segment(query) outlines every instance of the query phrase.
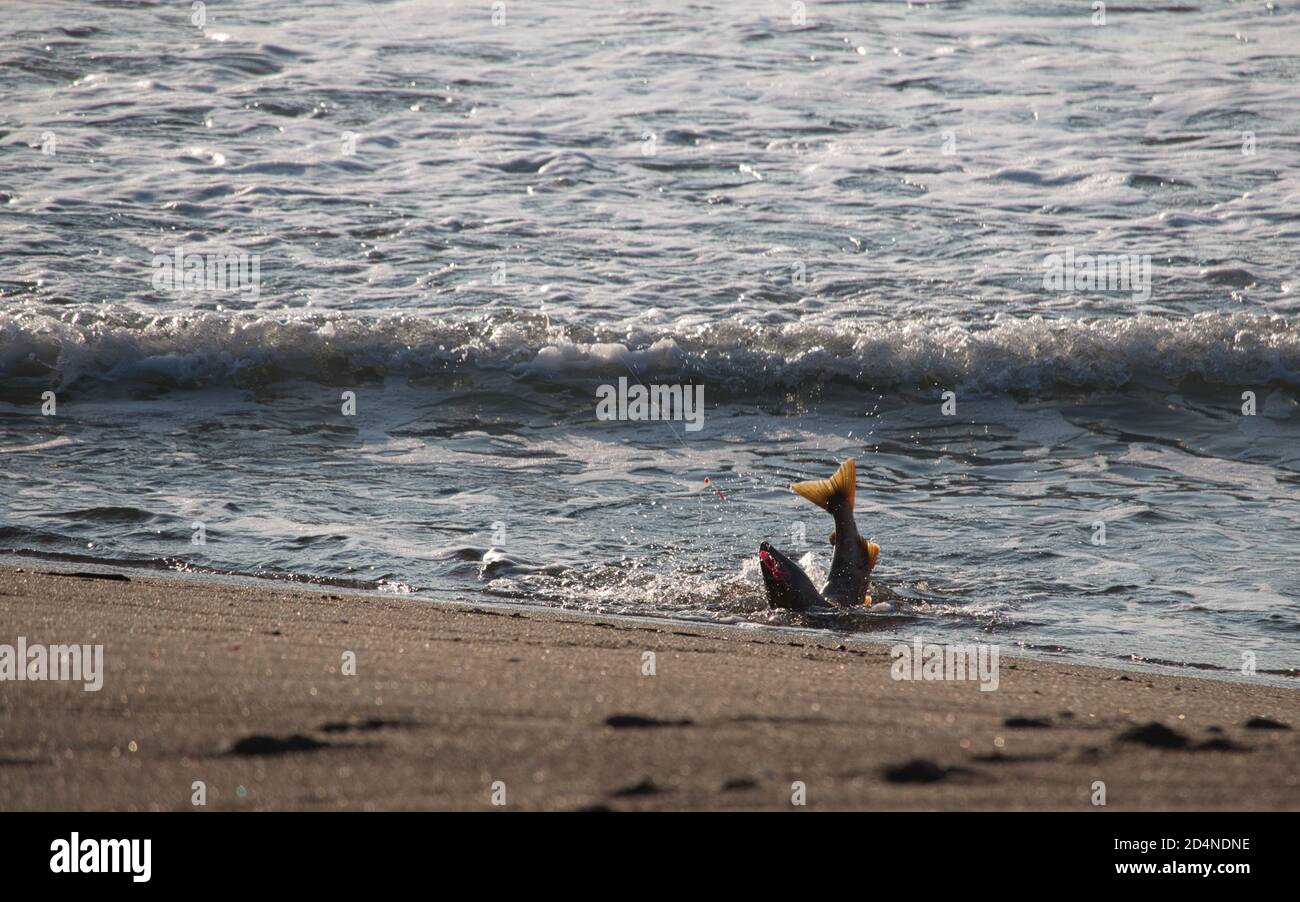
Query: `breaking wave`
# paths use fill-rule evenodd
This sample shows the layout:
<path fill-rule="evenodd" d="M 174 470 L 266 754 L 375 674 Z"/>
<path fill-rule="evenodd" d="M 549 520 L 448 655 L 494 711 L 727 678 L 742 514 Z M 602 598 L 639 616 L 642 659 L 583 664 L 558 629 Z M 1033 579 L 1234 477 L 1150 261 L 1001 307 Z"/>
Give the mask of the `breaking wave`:
<path fill-rule="evenodd" d="M 976 324 L 947 320 L 768 323 L 737 317 L 710 322 L 643 317 L 596 327 L 568 324 L 537 313 L 493 313 L 471 318 L 439 319 L 423 315 L 268 315 L 203 312 L 156 316 L 113 306 L 58 309 L 24 309 L 0 313 L 0 380 L 81 389 L 107 384 L 144 383 L 167 387 L 254 386 L 299 378 L 331 385 L 444 372 L 468 377 L 494 372 L 525 380 L 563 382 L 621 375 L 707 381 L 715 397 L 781 390 L 798 392 L 835 382 L 877 389 L 919 389 L 938 385 L 980 392 L 1051 392 L 1058 389 L 1119 389 L 1131 384 L 1175 384 L 1191 378 L 1224 385 L 1300 384 L 1300 326 L 1285 317 L 1243 313 L 1206 313 L 1176 320 L 1148 315 L 1087 320 L 1000 317 Z"/>

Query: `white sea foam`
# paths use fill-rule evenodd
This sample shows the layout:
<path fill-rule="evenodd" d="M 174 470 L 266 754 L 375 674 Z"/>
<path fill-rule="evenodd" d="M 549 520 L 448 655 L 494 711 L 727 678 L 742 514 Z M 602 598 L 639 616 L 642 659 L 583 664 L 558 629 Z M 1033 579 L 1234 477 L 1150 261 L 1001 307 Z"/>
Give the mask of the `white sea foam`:
<path fill-rule="evenodd" d="M 327 380 L 351 373 L 398 376 L 435 372 L 507 372 L 517 377 L 559 381 L 631 372 L 639 376 L 673 375 L 709 379 L 725 394 L 838 381 L 879 389 L 949 386 L 979 391 L 1050 391 L 1059 387 L 1120 388 L 1133 382 L 1178 382 L 1191 377 L 1227 385 L 1300 384 L 1300 328 L 1288 318 L 1241 313 L 1197 315 L 1180 320 L 1149 316 L 1084 320 L 998 318 L 983 326 L 934 319 L 914 322 L 815 321 L 769 326 L 735 318 L 709 324 L 629 322 L 592 332 L 537 318 L 501 315 L 451 321 L 404 315 L 299 317 L 209 313 L 154 317 L 111 307 L 52 313 L 32 310 L 0 313 L 0 378 L 30 377 L 58 384 L 139 381 L 195 385 L 287 379 Z"/>

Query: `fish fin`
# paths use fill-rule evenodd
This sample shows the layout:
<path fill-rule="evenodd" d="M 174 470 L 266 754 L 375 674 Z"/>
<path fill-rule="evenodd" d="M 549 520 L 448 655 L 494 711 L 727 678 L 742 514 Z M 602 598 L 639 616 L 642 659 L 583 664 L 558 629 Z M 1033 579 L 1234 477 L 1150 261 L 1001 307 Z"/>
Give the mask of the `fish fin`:
<path fill-rule="evenodd" d="M 846 501 L 850 510 L 854 507 L 856 491 L 856 466 L 853 458 L 847 458 L 830 479 L 804 481 L 791 484 L 791 490 L 829 512 L 835 499 L 841 498 Z"/>
<path fill-rule="evenodd" d="M 873 569 L 875 565 L 880 552 L 880 546 L 863 538 L 861 541 L 863 550 L 867 557 L 868 563 L 868 569 Z"/>

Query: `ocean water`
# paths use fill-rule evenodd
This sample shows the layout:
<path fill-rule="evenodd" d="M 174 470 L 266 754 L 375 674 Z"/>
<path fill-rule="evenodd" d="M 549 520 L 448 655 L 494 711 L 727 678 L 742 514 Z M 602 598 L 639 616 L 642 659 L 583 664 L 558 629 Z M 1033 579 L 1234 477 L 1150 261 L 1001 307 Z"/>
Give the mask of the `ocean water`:
<path fill-rule="evenodd" d="M 0 34 L 0 550 L 21 555 L 297 580 L 389 592 L 892 638 L 990 642 L 1078 660 L 1190 666 L 1232 677 L 1252 658 L 1262 680 L 1300 674 L 1300 309 L 1294 289 L 1300 222 L 1300 13 L 1289 3 L 1188 0 L 1110 4 L 1103 24 L 1078 2 L 675 3 L 151 2 L 4 4 Z M 858 526 L 883 547 L 869 610 L 811 615 L 766 610 L 754 550 L 768 539 L 821 574 L 829 563 L 829 517 L 786 490 L 790 480 L 826 476 L 847 455 L 859 461 Z M 620 380 L 704 393 L 694 420 L 599 419 L 597 397 Z"/>

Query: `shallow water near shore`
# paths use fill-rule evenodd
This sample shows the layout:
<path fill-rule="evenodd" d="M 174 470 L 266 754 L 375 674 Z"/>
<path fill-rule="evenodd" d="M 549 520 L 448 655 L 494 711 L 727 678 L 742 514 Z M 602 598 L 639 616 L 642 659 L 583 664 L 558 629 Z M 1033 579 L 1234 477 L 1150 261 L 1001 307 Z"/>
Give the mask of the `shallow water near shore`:
<path fill-rule="evenodd" d="M 1291 9 L 1203 2 L 1115 11 L 1104 29 L 1067 4 L 818 5 L 797 28 L 786 4 L 589 11 L 575 4 L 515 10 L 497 27 L 488 7 L 342 3 L 297 8 L 224 2 L 198 30 L 185 8 L 8 9 L 0 26 L 0 260 L 0 550 L 598 612 L 1028 647 L 1089 660 L 1171 663 L 1238 674 L 1248 655 L 1266 679 L 1300 672 L 1300 332 L 1292 280 L 1299 237 L 1300 21 Z M 821 574 L 829 561 L 830 518 L 786 490 L 791 480 L 827 476 L 846 455 L 859 460 L 858 523 L 883 548 L 871 610 L 811 616 L 766 610 L 754 553 L 767 539 Z M 597 390 L 618 380 L 704 387 L 704 423 L 597 420 Z M 1046 290 L 1043 259 L 1064 252 L 1150 255 L 1151 293 Z M 176 252 L 257 254 L 257 290 L 159 291 L 153 259 Z M 42 392 L 56 393 L 56 415 L 42 416 Z"/>

